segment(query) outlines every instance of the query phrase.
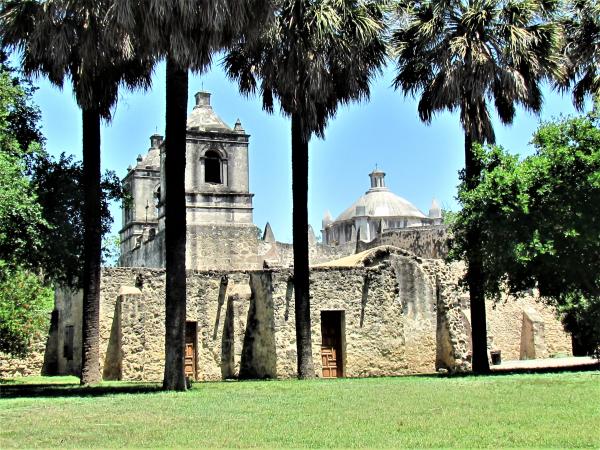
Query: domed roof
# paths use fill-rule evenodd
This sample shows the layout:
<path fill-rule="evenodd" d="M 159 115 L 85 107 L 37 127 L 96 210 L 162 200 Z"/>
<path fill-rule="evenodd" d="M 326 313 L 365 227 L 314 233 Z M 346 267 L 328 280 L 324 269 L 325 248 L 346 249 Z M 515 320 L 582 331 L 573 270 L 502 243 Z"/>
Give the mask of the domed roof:
<path fill-rule="evenodd" d="M 349 207 L 336 218 L 335 222 L 340 222 L 350 220 L 357 216 L 378 217 L 384 218 L 389 217 L 424 218 L 428 217 L 407 200 L 393 193 L 385 186 L 384 181 L 385 172 L 375 171 L 370 174 L 371 180 L 371 188 Z"/>
<path fill-rule="evenodd" d="M 232 132 L 232 129 L 215 113 L 210 104 L 210 93 L 206 92 L 199 92 L 195 94 L 196 104 L 191 113 L 187 119 L 187 128 L 196 131 L 200 131 L 204 132 L 208 131 L 225 132 Z"/>
<path fill-rule="evenodd" d="M 157 168 L 160 167 L 160 150 L 157 148 L 150 148 L 147 154 L 143 157 L 141 161 L 138 161 L 138 166 L 147 167 L 153 167 Z"/>

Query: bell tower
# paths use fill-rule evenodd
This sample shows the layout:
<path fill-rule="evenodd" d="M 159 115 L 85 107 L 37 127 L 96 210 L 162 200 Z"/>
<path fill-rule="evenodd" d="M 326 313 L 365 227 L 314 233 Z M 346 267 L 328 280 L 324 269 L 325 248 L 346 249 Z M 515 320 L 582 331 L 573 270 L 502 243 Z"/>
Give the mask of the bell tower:
<path fill-rule="evenodd" d="M 186 166 L 185 180 L 187 233 L 186 264 L 187 269 L 246 269 L 258 266 L 257 257 L 256 228 L 253 222 L 253 195 L 249 191 L 249 167 L 248 160 L 249 138 L 238 119 L 233 128 L 229 127 L 214 111 L 211 105 L 211 93 L 198 91 L 195 95 L 195 105 L 187 120 Z M 159 232 L 164 229 L 164 212 L 159 216 Z M 165 146 L 162 146 L 161 165 L 164 161 Z M 164 186 L 164 171 L 161 171 L 161 182 Z M 160 202 L 164 202 L 163 194 Z"/>
<path fill-rule="evenodd" d="M 214 111 L 211 105 L 211 93 L 199 92 L 195 94 L 195 105 L 187 120 L 185 185 L 186 207 L 186 268 L 194 270 L 215 269 L 259 269 L 257 228 L 253 223 L 253 194 L 249 192 L 249 167 L 248 160 L 249 138 L 238 119 L 233 128 L 229 127 Z M 160 138 L 153 136 L 151 149 L 145 158 L 139 157 L 137 167 L 124 181 L 133 187 L 133 173 L 140 176 L 150 172 L 151 167 L 146 167 L 145 160 L 152 160 L 155 165 L 152 180 L 147 182 L 142 195 L 132 188 L 133 203 L 141 211 L 147 204 L 153 208 L 150 220 L 144 225 L 137 216 L 135 220 L 128 218 L 126 211 L 122 233 L 122 247 L 121 266 L 165 267 L 164 229 L 165 177 L 164 167 L 166 147 Z"/>

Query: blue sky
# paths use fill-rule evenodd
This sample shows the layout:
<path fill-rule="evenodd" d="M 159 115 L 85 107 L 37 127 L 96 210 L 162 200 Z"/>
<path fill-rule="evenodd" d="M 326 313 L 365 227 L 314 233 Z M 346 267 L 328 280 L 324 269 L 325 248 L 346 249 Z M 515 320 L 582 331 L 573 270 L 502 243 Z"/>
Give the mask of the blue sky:
<path fill-rule="evenodd" d="M 310 144 L 309 191 L 309 220 L 318 235 L 324 211 L 329 210 L 334 218 L 369 188 L 368 175 L 376 166 L 386 172 L 386 184 L 393 192 L 405 198 L 426 213 L 434 196 L 443 208 L 457 210 L 455 198 L 459 171 L 464 165 L 463 134 L 456 114 L 440 113 L 429 126 L 418 120 L 416 100 L 405 97 L 391 87 L 394 69 L 390 66 L 373 83 L 370 101 L 343 107 L 328 125 L 324 141 L 313 137 Z M 238 117 L 250 137 L 250 188 L 254 195 L 254 223 L 262 229 L 269 220 L 278 241 L 291 242 L 291 157 L 290 121 L 278 112 L 272 115 L 262 112 L 260 98 L 240 96 L 235 84 L 227 79 L 217 62 L 208 73 L 190 78 L 188 110 L 193 108 L 193 94 L 199 90 L 212 92 L 212 106 L 219 116 L 232 127 Z M 155 132 L 164 134 L 164 64 L 156 69 L 152 90 L 145 92 L 121 92 L 112 123 L 102 128 L 102 167 L 116 171 L 120 177 L 125 176 L 127 166 L 134 164 L 136 156 L 149 150 L 149 136 Z M 39 88 L 34 98 L 42 113 L 42 128 L 47 140 L 47 149 L 51 154 L 69 153 L 81 158 L 81 125 L 80 114 L 68 85 L 61 91 L 53 87 L 43 78 L 34 81 Z M 507 128 L 496 122 L 497 143 L 523 156 L 533 152 L 528 143 L 540 120 L 547 120 L 560 114 L 575 113 L 569 98 L 545 88 L 545 107 L 539 118 L 520 109 L 513 125 Z M 113 232 L 117 232 L 121 225 L 120 209 L 115 205 Z"/>

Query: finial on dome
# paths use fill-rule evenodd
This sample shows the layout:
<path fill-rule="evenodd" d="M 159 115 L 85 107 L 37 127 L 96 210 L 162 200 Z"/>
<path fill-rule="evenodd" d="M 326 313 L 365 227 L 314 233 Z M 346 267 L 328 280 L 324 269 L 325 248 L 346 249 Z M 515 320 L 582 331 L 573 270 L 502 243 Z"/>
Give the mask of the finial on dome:
<path fill-rule="evenodd" d="M 441 219 L 442 215 L 441 214 L 441 209 L 438 202 L 434 197 L 432 201 L 431 205 L 429 209 L 429 215 L 428 213 L 429 218 L 434 219 Z"/>
<path fill-rule="evenodd" d="M 376 164 L 375 170 L 369 174 L 371 181 L 371 188 L 385 188 L 385 172 L 378 170 L 378 169 Z"/>
<path fill-rule="evenodd" d="M 210 106 L 210 101 L 211 93 L 204 91 L 200 91 L 195 94 L 196 107 L 206 106 Z"/>
<path fill-rule="evenodd" d="M 159 148 L 160 146 L 163 142 L 163 136 L 157 133 L 154 133 L 154 134 L 150 136 L 151 148 Z"/>

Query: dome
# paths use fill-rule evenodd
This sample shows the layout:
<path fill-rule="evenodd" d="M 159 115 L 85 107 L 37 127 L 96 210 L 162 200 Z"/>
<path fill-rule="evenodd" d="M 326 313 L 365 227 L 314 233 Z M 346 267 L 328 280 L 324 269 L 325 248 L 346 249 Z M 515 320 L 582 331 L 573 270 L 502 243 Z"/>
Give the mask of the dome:
<path fill-rule="evenodd" d="M 336 222 L 349 220 L 357 216 L 378 217 L 399 217 L 426 218 L 426 216 L 407 200 L 394 194 L 388 190 L 370 190 L 362 196 L 341 214 L 336 218 Z"/>
<path fill-rule="evenodd" d="M 157 168 L 160 167 L 160 150 L 157 148 L 150 148 L 147 154 L 143 158 L 142 160 L 138 162 L 138 166 L 145 167 L 153 167 Z"/>
<path fill-rule="evenodd" d="M 206 92 L 199 92 L 195 94 L 196 104 L 191 113 L 187 119 L 187 128 L 193 131 L 198 131 L 205 132 L 209 131 L 218 132 L 232 132 L 231 128 L 220 118 L 219 118 L 210 105 L 210 93 Z"/>
<path fill-rule="evenodd" d="M 393 217 L 400 217 L 424 219 L 428 217 L 407 200 L 391 192 L 385 185 L 384 181 L 385 173 L 381 171 L 375 170 L 370 174 L 371 182 L 371 188 L 349 207 L 336 218 L 335 222 L 341 222 L 353 219 L 354 217 L 361 216 L 380 218 Z"/>

